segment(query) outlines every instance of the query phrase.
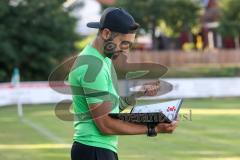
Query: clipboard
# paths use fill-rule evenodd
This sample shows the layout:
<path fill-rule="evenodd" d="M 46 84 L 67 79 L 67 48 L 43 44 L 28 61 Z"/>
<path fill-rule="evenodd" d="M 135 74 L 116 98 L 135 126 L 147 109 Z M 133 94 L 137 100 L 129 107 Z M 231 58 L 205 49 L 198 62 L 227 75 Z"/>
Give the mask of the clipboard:
<path fill-rule="evenodd" d="M 171 123 L 171 122 L 176 120 L 180 109 L 182 105 L 183 99 L 178 99 L 174 100 L 164 102 L 145 105 L 141 105 L 133 107 L 130 113 L 109 113 L 109 115 L 110 117 L 118 119 L 132 123 L 136 123 L 141 124 L 154 126 L 158 124 L 159 123 Z"/>

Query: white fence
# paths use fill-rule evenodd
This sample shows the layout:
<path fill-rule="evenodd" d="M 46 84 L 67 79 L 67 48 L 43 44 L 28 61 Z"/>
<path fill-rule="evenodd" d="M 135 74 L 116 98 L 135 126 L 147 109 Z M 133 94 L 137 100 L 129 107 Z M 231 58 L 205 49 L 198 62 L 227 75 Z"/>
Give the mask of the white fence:
<path fill-rule="evenodd" d="M 19 86 L 14 88 L 10 83 L 4 83 L 0 84 L 0 106 L 16 104 L 20 102 L 22 104 L 32 104 L 51 103 L 56 103 L 62 100 L 67 99 L 71 99 L 71 95 L 64 95 L 54 91 L 54 90 L 49 87 L 48 82 L 21 82 Z"/>
<path fill-rule="evenodd" d="M 152 97 L 149 99 L 172 98 L 193 98 L 216 97 L 240 97 L 240 78 L 187 78 L 183 79 L 163 79 L 173 85 L 173 90 L 166 94 L 159 97 Z M 50 103 L 56 103 L 62 100 L 67 99 L 71 99 L 71 95 L 64 95 L 57 92 L 53 90 L 49 87 L 48 82 L 21 82 L 18 87 L 12 87 L 10 83 L 4 83 L 0 84 L 0 106 L 10 105 L 19 103 L 24 104 L 29 104 Z M 124 86 L 127 84 L 124 81 L 120 81 L 120 88 L 128 88 Z"/>
<path fill-rule="evenodd" d="M 166 81 L 172 84 L 174 89 L 170 92 L 166 94 L 159 97 L 153 97 L 153 99 L 162 98 L 195 98 L 216 97 L 236 97 L 240 96 L 240 78 L 188 78 L 185 78 L 181 79 L 163 79 Z"/>

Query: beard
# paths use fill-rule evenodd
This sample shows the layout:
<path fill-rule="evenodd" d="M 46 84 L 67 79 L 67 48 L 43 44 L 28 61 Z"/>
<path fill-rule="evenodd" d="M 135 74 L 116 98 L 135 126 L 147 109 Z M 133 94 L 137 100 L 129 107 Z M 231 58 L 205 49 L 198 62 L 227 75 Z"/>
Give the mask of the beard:
<path fill-rule="evenodd" d="M 116 59 L 119 55 L 119 54 L 123 52 L 122 50 L 116 50 L 117 46 L 114 42 L 110 40 L 106 40 L 104 43 L 104 48 L 103 52 L 105 56 L 111 59 Z"/>
<path fill-rule="evenodd" d="M 105 56 L 109 58 L 114 60 L 115 59 L 122 53 L 124 52 L 120 50 L 119 51 L 105 52 L 104 53 Z"/>

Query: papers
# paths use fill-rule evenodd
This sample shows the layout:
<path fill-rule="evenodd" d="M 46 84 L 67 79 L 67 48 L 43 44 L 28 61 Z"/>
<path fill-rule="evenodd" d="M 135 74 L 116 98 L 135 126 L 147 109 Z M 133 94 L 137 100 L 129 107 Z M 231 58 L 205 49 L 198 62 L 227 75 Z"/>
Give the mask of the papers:
<path fill-rule="evenodd" d="M 175 100 L 159 103 L 154 104 L 146 105 L 135 106 L 132 110 L 131 113 L 162 113 L 171 121 L 176 119 L 178 113 L 182 103 L 182 99 L 179 99 Z"/>

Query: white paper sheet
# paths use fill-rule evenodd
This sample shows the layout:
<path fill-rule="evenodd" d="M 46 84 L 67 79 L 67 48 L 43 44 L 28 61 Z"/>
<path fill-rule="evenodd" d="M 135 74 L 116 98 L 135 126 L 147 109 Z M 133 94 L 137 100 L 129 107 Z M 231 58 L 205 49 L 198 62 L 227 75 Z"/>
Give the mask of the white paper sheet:
<path fill-rule="evenodd" d="M 174 120 L 176 116 L 177 115 L 180 108 L 181 107 L 182 99 L 176 99 L 178 100 L 167 101 L 165 102 L 152 104 L 146 105 L 135 106 L 132 110 L 131 113 L 154 113 L 161 112 L 171 120 Z"/>

